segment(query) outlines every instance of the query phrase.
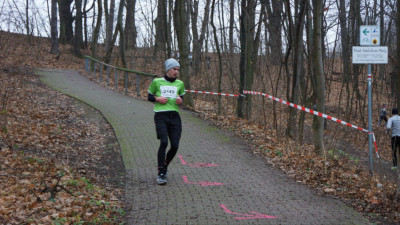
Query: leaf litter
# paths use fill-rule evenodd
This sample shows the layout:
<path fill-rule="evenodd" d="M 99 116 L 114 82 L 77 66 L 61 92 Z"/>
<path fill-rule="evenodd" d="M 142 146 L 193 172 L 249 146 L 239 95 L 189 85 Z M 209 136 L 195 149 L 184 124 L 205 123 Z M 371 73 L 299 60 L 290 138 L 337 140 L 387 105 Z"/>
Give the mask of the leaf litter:
<path fill-rule="evenodd" d="M 123 200 L 121 196 L 122 188 L 105 188 L 86 177 L 97 177 L 87 166 L 102 160 L 97 157 L 106 136 L 98 132 L 101 125 L 84 120 L 84 110 L 74 107 L 69 98 L 47 88 L 33 75 L 26 76 L 26 71 L 35 68 L 53 68 L 82 70 L 83 60 L 73 57 L 68 46 L 61 46 L 61 53 L 59 59 L 49 53 L 49 43 L 37 40 L 36 47 L 29 47 L 23 37 L 13 34 L 0 33 L 1 38 L 18 47 L 0 49 L 2 89 L 1 96 L 7 96 L 7 103 L 0 102 L 0 119 L 2 130 L 1 165 L 0 178 L 7 181 L 1 184 L 0 205 L 0 222 L 5 223 L 28 221 L 32 224 L 51 223 L 60 219 L 67 224 L 79 221 L 90 221 L 107 216 L 112 217 L 118 210 L 108 210 L 111 206 L 121 210 Z M 400 222 L 400 209 L 398 187 L 393 174 L 375 173 L 372 177 L 362 161 L 360 163 L 361 155 L 351 156 L 345 151 L 328 149 L 323 156 L 316 155 L 311 144 L 300 144 L 258 124 L 246 120 L 238 119 L 232 115 L 217 115 L 214 111 L 216 105 L 195 98 L 196 105 L 195 110 L 198 116 L 209 121 L 214 125 L 233 133 L 247 141 L 253 153 L 265 158 L 266 163 L 282 170 L 291 178 L 316 190 L 318 194 L 340 199 L 360 212 L 364 213 L 373 222 L 381 224 L 396 224 Z M 357 149 L 365 147 L 365 140 L 353 133 L 345 133 L 341 138 L 345 141 L 343 145 L 355 144 Z M 382 162 L 390 162 L 390 153 L 381 151 Z M 325 135 L 335 137 L 336 129 L 330 129 Z M 88 153 L 88 157 L 81 157 L 82 150 Z M 141 90 L 141 98 L 145 97 L 145 91 Z M 52 194 L 53 189 L 55 202 L 50 198 Z M 79 163 L 74 164 L 75 159 L 80 159 Z M 119 145 L 115 144 L 113 148 L 117 149 Z M 123 85 L 119 85 L 121 93 Z"/>

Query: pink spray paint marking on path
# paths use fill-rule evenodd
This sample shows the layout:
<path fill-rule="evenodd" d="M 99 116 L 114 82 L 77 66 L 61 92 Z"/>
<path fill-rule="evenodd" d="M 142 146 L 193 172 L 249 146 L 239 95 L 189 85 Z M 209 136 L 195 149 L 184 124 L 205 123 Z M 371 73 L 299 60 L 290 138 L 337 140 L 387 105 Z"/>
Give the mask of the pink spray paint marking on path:
<path fill-rule="evenodd" d="M 233 212 L 228 209 L 222 204 L 220 204 L 220 205 L 226 213 L 240 216 L 242 217 L 235 217 L 236 220 L 251 219 L 271 219 L 276 218 L 278 217 L 271 216 L 264 214 L 259 213 L 251 211 L 249 212 L 253 214 L 245 214 L 237 213 Z"/>
<path fill-rule="evenodd" d="M 198 181 L 197 183 L 188 181 L 188 180 L 187 176 L 182 176 L 184 181 L 184 183 L 192 184 L 202 186 L 210 186 L 225 185 L 222 183 L 218 183 L 207 181 Z"/>
<path fill-rule="evenodd" d="M 196 168 L 197 167 L 209 167 L 218 166 L 220 165 L 209 163 L 205 163 L 197 162 L 194 164 L 189 164 L 184 161 L 182 156 L 180 155 L 177 156 L 180 158 L 180 159 L 183 165 L 188 165 L 188 166 Z"/>

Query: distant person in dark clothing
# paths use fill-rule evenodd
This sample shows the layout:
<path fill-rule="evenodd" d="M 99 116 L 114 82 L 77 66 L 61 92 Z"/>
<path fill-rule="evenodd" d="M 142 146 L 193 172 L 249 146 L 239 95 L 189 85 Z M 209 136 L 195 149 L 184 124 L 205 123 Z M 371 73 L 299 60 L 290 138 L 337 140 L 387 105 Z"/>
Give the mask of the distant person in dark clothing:
<path fill-rule="evenodd" d="M 210 65 L 211 57 L 210 56 L 206 56 L 206 61 L 207 69 L 209 70 L 210 69 Z"/>
<path fill-rule="evenodd" d="M 387 125 L 387 132 L 392 131 L 391 145 L 392 149 L 393 168 L 391 169 L 397 169 L 398 164 L 397 161 L 397 153 L 400 147 L 400 117 L 398 114 L 398 110 L 397 108 L 393 108 L 392 111 L 392 115 L 394 115 L 390 118 L 389 119 Z"/>
<path fill-rule="evenodd" d="M 387 117 L 386 113 L 387 115 L 387 108 L 386 104 L 383 104 L 380 110 L 380 112 L 379 121 L 377 126 L 379 127 L 382 120 L 384 120 L 387 125 L 388 120 Z"/>

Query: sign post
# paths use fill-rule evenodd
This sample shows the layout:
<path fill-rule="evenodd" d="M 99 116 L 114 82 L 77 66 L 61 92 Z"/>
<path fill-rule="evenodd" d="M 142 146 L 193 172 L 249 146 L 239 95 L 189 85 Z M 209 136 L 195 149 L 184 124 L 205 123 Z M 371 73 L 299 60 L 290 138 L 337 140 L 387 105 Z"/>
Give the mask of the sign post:
<path fill-rule="evenodd" d="M 373 161 L 372 157 L 373 153 L 372 146 L 372 134 L 373 136 L 372 129 L 372 85 L 372 79 L 371 64 L 368 64 L 368 74 L 367 78 L 368 86 L 368 129 L 369 133 L 368 134 L 369 154 L 369 163 L 370 173 L 372 176 L 373 172 Z"/>
<path fill-rule="evenodd" d="M 373 136 L 372 129 L 372 79 L 371 64 L 388 64 L 388 50 L 387 46 L 379 47 L 380 43 L 380 27 L 376 25 L 366 25 L 364 26 L 360 26 L 360 46 L 364 46 L 366 47 L 353 46 L 353 50 L 352 61 L 353 64 L 368 64 L 368 74 L 367 78 L 368 86 L 368 126 L 369 160 L 369 165 L 370 173 L 373 174 L 372 145 L 372 134 Z"/>

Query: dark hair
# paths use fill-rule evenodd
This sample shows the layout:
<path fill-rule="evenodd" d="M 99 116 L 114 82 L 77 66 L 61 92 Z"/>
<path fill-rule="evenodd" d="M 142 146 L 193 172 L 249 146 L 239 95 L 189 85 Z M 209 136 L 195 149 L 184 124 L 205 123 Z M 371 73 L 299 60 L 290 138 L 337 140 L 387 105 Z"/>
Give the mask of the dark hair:
<path fill-rule="evenodd" d="M 393 108 L 392 111 L 393 116 L 394 115 L 398 114 L 398 109 L 397 108 Z"/>

